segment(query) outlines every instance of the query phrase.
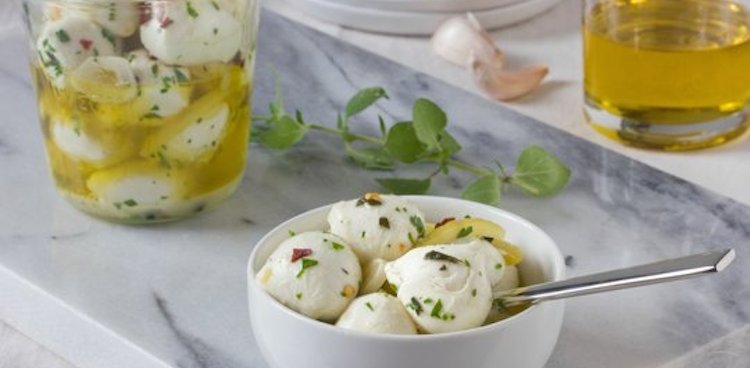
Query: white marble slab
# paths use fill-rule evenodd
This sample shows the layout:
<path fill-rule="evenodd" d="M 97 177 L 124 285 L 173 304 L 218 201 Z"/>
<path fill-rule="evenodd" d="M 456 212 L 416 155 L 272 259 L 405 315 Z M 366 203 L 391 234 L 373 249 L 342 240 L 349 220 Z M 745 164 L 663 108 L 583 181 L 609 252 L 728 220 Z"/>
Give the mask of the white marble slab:
<path fill-rule="evenodd" d="M 750 205 L 750 192 L 746 184 L 750 179 L 750 166 L 746 162 L 750 149 L 747 137 L 721 147 L 697 152 L 679 153 L 656 152 L 625 147 L 598 134 L 585 123 L 582 111 L 582 52 L 580 28 L 582 0 L 562 0 L 558 6 L 532 20 L 490 32 L 497 43 L 506 51 L 509 67 L 515 67 L 535 63 L 543 63 L 550 66 L 550 74 L 545 83 L 534 93 L 517 101 L 502 105 L 555 127 L 684 179 L 716 191 L 746 204 Z M 265 7 L 297 21 L 392 60 L 420 71 L 480 96 L 469 73 L 437 58 L 431 51 L 429 39 L 418 37 L 401 37 L 361 32 L 322 22 L 307 15 L 284 0 L 264 0 Z"/>
<path fill-rule="evenodd" d="M 0 38 L 0 162 L 0 188 L 0 317 L 79 367 L 266 367 L 253 342 L 245 305 L 245 261 L 255 240 L 280 221 L 307 209 L 377 188 L 371 179 L 382 174 L 365 173 L 341 158 L 336 140 L 316 135 L 289 153 L 269 152 L 253 146 L 248 171 L 239 193 L 219 209 L 187 221 L 144 228 L 113 225 L 80 214 L 55 195 L 46 170 L 31 88 L 26 75 L 23 39 L 12 35 Z M 563 156 L 575 172 L 571 187 L 561 196 L 548 200 L 527 199 L 515 193 L 508 193 L 503 206 L 528 218 L 550 232 L 566 253 L 572 275 L 726 246 L 738 247 L 739 260 L 727 273 L 714 277 L 572 300 L 567 308 L 565 326 L 549 367 L 649 367 L 678 363 L 722 340 L 742 333 L 750 321 L 750 255 L 746 243 L 750 234 L 750 208 L 704 190 L 433 79 L 266 13 L 263 20 L 255 106 L 261 111 L 272 94 L 270 68 L 273 64 L 283 73 L 288 105 L 301 108 L 310 120 L 333 121 L 333 109 L 341 106 L 356 89 L 371 85 L 385 85 L 392 97 L 384 116 L 396 118 L 407 116 L 414 96 L 428 96 L 446 107 L 453 120 L 460 123 L 453 131 L 466 148 L 461 158 L 492 164 L 492 158 L 508 160 L 529 144 L 539 144 Z M 457 174 L 435 183 L 434 193 L 456 195 L 469 178 Z M 733 348 L 746 367 L 750 362 L 742 348 Z M 371 130 L 375 127 L 362 120 L 360 130 Z"/>

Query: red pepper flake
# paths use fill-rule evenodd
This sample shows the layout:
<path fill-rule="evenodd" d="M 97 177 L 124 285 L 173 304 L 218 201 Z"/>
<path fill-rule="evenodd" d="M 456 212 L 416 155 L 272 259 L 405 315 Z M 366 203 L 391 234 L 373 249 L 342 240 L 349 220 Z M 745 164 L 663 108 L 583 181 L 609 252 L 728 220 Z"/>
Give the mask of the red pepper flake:
<path fill-rule="evenodd" d="M 297 261 L 302 258 L 309 256 L 313 253 L 312 249 L 308 248 L 294 248 L 292 253 L 291 262 L 293 263 Z"/>
<path fill-rule="evenodd" d="M 139 6 L 139 24 L 142 25 L 146 23 L 150 20 L 151 20 L 152 15 L 152 11 L 151 6 L 146 4 L 143 4 Z"/>
<path fill-rule="evenodd" d="M 175 22 L 171 19 L 172 18 L 166 17 L 160 20 L 160 27 L 163 28 L 167 28 Z"/>
<path fill-rule="evenodd" d="M 435 225 L 435 228 L 438 228 L 450 222 L 455 220 L 455 218 L 453 217 L 449 217 L 442 220 Z"/>
<path fill-rule="evenodd" d="M 80 39 L 79 43 L 83 48 L 84 50 L 89 51 L 91 48 L 93 44 L 93 41 L 89 39 Z"/>

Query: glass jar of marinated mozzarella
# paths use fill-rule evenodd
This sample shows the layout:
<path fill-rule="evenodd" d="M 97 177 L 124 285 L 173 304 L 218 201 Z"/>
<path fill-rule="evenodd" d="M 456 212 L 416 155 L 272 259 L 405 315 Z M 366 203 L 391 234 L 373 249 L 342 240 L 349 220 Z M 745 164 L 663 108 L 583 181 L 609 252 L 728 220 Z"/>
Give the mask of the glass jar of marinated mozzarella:
<path fill-rule="evenodd" d="M 245 168 L 250 125 L 250 100 L 258 19 L 258 0 L 23 0 L 23 7 L 31 41 L 31 67 L 37 90 L 42 128 L 51 172 L 59 192 L 76 207 L 90 214 L 112 220 L 133 223 L 163 222 L 186 217 L 213 207 L 232 194 L 238 186 Z"/>

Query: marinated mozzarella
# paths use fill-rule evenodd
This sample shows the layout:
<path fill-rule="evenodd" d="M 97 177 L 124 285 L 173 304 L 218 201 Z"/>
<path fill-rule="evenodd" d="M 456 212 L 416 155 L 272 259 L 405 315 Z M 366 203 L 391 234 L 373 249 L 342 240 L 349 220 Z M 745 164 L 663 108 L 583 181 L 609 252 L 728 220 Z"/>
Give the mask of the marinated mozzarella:
<path fill-rule="evenodd" d="M 92 163 L 99 163 L 103 162 L 108 158 L 109 154 L 99 142 L 92 138 L 82 131 L 80 121 L 75 120 L 69 121 L 62 121 L 56 120 L 51 123 L 51 134 L 52 140 L 59 149 L 77 160 Z"/>
<path fill-rule="evenodd" d="M 376 193 L 368 193 L 362 198 L 355 200 L 339 202 L 332 207 L 328 217 L 328 222 L 332 233 L 340 236 L 350 244 L 362 263 L 369 262 L 374 259 L 393 260 L 406 253 L 425 233 L 424 216 L 416 206 L 397 196 L 391 195 L 380 195 Z"/>
<path fill-rule="evenodd" d="M 229 109 L 226 103 L 221 102 L 221 95 L 213 94 L 195 102 L 183 112 L 175 116 L 173 121 L 163 127 L 147 139 L 141 151 L 142 156 L 169 163 L 174 162 L 186 163 L 210 160 L 218 149 L 218 145 L 226 132 L 229 121 Z"/>
<path fill-rule="evenodd" d="M 57 3 L 48 3 L 45 9 L 45 15 L 47 19 L 53 20 L 57 20 L 67 16 L 75 16 L 87 19 L 97 24 L 113 35 L 123 37 L 127 37 L 135 33 L 138 28 L 140 20 L 140 6 L 137 2 L 131 1 L 95 0 L 86 0 L 85 4 L 79 0 L 62 0 Z"/>
<path fill-rule="evenodd" d="M 407 307 L 409 313 L 422 331 L 429 333 L 441 333 L 464 330 L 481 326 L 487 317 L 493 303 L 492 292 L 492 285 L 500 281 L 503 275 L 504 263 L 502 255 L 488 241 L 476 240 L 465 244 L 441 245 L 426 246 L 414 249 L 395 261 L 386 264 L 385 271 L 389 283 L 396 287 L 398 299 Z"/>
<path fill-rule="evenodd" d="M 190 1 L 159 1 L 151 4 L 152 18 L 142 25 L 140 34 L 142 43 L 150 53 L 165 63 L 181 65 L 193 65 L 206 64 L 214 62 L 227 62 L 234 58 L 240 48 L 242 37 L 242 26 L 232 14 L 232 10 L 221 1 L 205 0 L 194 0 Z"/>
<path fill-rule="evenodd" d="M 141 212 L 153 208 L 157 208 L 162 204 L 181 200 L 185 193 L 185 178 L 174 170 L 167 171 L 157 163 L 146 161 L 138 161 L 120 165 L 113 168 L 94 172 L 87 181 L 86 186 L 98 197 L 99 201 L 112 205 L 116 209 L 128 212 Z"/>
<path fill-rule="evenodd" d="M 191 76 L 188 69 L 164 64 L 148 54 L 146 50 L 138 50 L 128 54 L 127 58 L 134 74 L 141 86 L 141 94 L 142 105 L 147 108 L 151 116 L 161 118 L 173 116 L 183 110 L 189 103 L 191 88 L 184 82 L 188 82 Z"/>
<path fill-rule="evenodd" d="M 77 91 L 82 93 L 95 102 L 107 104 L 121 104 L 132 100 L 138 95 L 138 84 L 134 75 L 126 59 L 114 56 L 100 56 L 98 57 L 91 57 L 84 62 L 72 73 L 71 80 L 71 84 Z"/>
<path fill-rule="evenodd" d="M 359 331 L 368 332 L 390 334 L 417 334 L 416 326 L 406 310 L 399 300 L 392 296 L 384 293 L 372 293 L 355 299 L 337 321 L 336 326 Z"/>
<path fill-rule="evenodd" d="M 337 236 L 320 231 L 312 231 L 296 235 L 284 241 L 271 255 L 256 276 L 257 281 L 265 290 L 277 300 L 290 308 L 312 318 L 332 322 L 338 318 L 357 294 L 361 277 L 361 269 L 356 256 L 344 240 Z"/>
<path fill-rule="evenodd" d="M 100 27 L 84 17 L 73 15 L 62 17 L 58 20 L 47 23 L 41 31 L 36 46 L 38 53 L 46 75 L 54 86 L 60 88 L 64 86 L 66 74 L 80 65 L 90 57 L 114 55 L 119 43 L 114 37 L 109 35 Z"/>
<path fill-rule="evenodd" d="M 363 282 L 361 287 L 360 294 L 368 294 L 373 293 L 381 289 L 386 282 L 385 265 L 387 262 L 381 259 L 375 259 L 363 265 Z"/>
<path fill-rule="evenodd" d="M 520 276 L 518 268 L 515 266 L 506 266 L 502 279 L 493 285 L 493 294 L 506 290 L 517 288 L 520 286 Z M 512 314 L 501 306 L 493 305 L 487 318 L 486 323 L 493 323 L 508 317 Z"/>

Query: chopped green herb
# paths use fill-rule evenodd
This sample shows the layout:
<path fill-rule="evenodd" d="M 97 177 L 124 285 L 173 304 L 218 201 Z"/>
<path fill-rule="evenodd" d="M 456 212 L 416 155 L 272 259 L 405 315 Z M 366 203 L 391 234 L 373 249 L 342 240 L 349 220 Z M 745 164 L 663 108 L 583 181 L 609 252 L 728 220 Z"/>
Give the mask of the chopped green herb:
<path fill-rule="evenodd" d="M 349 271 L 344 268 L 341 268 L 342 272 L 347 275 L 349 275 Z"/>
<path fill-rule="evenodd" d="M 157 113 L 151 112 L 146 114 L 141 118 L 141 120 L 146 119 L 160 119 L 163 117 Z"/>
<path fill-rule="evenodd" d="M 296 299 L 299 300 L 301 300 L 303 295 L 302 293 L 297 293 L 296 295 Z"/>
<path fill-rule="evenodd" d="M 157 152 L 157 154 L 159 158 L 160 164 L 161 166 L 167 169 L 171 169 L 171 165 L 169 161 L 162 151 L 161 150 Z"/>
<path fill-rule="evenodd" d="M 414 240 L 412 233 L 411 235 L 410 231 L 408 234 L 408 238 L 412 246 L 415 246 L 416 244 L 415 238 Z"/>
<path fill-rule="evenodd" d="M 308 258 L 304 258 L 301 260 L 302 266 L 300 270 L 296 276 L 297 278 L 301 278 L 305 271 L 319 264 L 318 260 Z"/>
<path fill-rule="evenodd" d="M 499 269 L 503 268 L 503 264 L 502 263 L 498 263 L 495 265 L 495 269 Z"/>
<path fill-rule="evenodd" d="M 220 10 L 220 8 L 217 2 L 212 0 L 211 3 L 215 10 Z"/>
<path fill-rule="evenodd" d="M 63 43 L 66 43 L 70 41 L 70 38 L 67 32 L 66 31 L 61 29 L 62 30 L 59 30 L 55 33 L 59 41 Z"/>
<path fill-rule="evenodd" d="M 410 217 L 410 221 L 417 231 L 419 236 L 419 238 L 423 238 L 425 235 L 425 227 L 423 222 L 421 218 L 420 217 L 415 215 Z"/>
<path fill-rule="evenodd" d="M 463 238 L 469 235 L 473 232 L 473 228 L 472 226 L 468 226 L 461 229 L 459 231 L 457 235 L 457 238 Z"/>
<path fill-rule="evenodd" d="M 430 316 L 433 317 L 437 318 L 441 318 L 442 307 L 443 307 L 441 299 L 438 299 L 436 303 L 433 307 L 430 313 Z"/>
<path fill-rule="evenodd" d="M 289 237 L 293 237 L 297 234 L 292 230 L 289 230 L 288 233 Z"/>
<path fill-rule="evenodd" d="M 464 219 L 471 219 L 472 217 L 471 216 L 467 214 L 467 215 L 464 216 Z"/>
<path fill-rule="evenodd" d="M 114 202 L 113 204 L 119 211 L 122 207 L 122 204 L 118 202 Z"/>
<path fill-rule="evenodd" d="M 331 248 L 337 251 L 342 250 L 345 248 L 344 245 L 341 244 L 336 242 L 331 242 Z"/>
<path fill-rule="evenodd" d="M 418 316 L 423 312 L 423 308 L 421 304 L 417 298 L 413 297 L 410 299 L 410 303 L 405 306 L 409 308 L 413 309 Z"/>
<path fill-rule="evenodd" d="M 444 264 L 438 269 L 441 271 L 445 271 L 447 270 L 447 266 Z"/>
<path fill-rule="evenodd" d="M 463 262 L 466 266 L 470 268 L 471 266 L 471 264 L 468 259 L 464 259 Z"/>
<path fill-rule="evenodd" d="M 128 199 L 128 200 L 121 202 L 124 204 L 129 207 L 133 207 L 138 205 L 138 203 L 133 199 Z"/>
<path fill-rule="evenodd" d="M 429 298 L 425 298 L 423 302 L 426 304 L 431 304 L 433 303 L 433 299 Z"/>
<path fill-rule="evenodd" d="M 424 258 L 427 260 L 444 261 L 446 261 L 452 263 L 461 263 L 461 261 L 455 257 L 436 251 L 431 251 L 426 254 Z"/>
<path fill-rule="evenodd" d="M 391 228 L 390 225 L 388 218 L 384 217 L 380 217 L 379 220 L 379 225 L 384 228 L 389 229 Z"/>
<path fill-rule="evenodd" d="M 366 233 L 367 232 L 363 231 L 361 233 L 361 238 L 365 238 L 366 237 Z"/>
<path fill-rule="evenodd" d="M 101 32 L 102 36 L 114 47 L 116 47 L 116 39 L 115 35 L 103 28 Z M 96 53 L 96 48 L 95 51 Z"/>
<path fill-rule="evenodd" d="M 188 81 L 188 78 L 180 69 L 176 68 L 174 70 L 175 77 L 178 83 L 184 83 Z"/>
<path fill-rule="evenodd" d="M 218 34 L 218 28 L 213 28 L 213 34 L 216 35 Z"/>
<path fill-rule="evenodd" d="M 365 305 L 366 307 L 372 311 L 374 311 L 374 309 L 371 303 L 370 302 L 366 302 Z"/>
<path fill-rule="evenodd" d="M 153 63 L 155 64 L 152 64 L 151 69 L 152 75 L 155 77 L 157 77 L 159 73 L 159 66 L 157 63 Z"/>
<path fill-rule="evenodd" d="M 187 12 L 191 17 L 196 18 L 200 15 L 198 13 L 195 9 L 190 1 L 188 1 L 186 2 L 187 8 Z"/>
<path fill-rule="evenodd" d="M 477 289 L 475 288 L 473 288 L 471 293 L 472 295 L 472 297 L 476 297 L 477 293 Z"/>
<path fill-rule="evenodd" d="M 155 104 L 155 105 L 152 106 L 150 110 L 151 111 L 157 111 L 161 108 L 159 106 Z"/>
<path fill-rule="evenodd" d="M 488 242 L 492 243 L 494 240 L 494 238 L 493 237 L 483 236 L 482 235 L 482 239 Z"/>

